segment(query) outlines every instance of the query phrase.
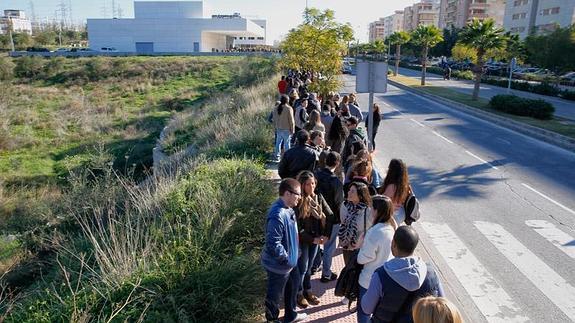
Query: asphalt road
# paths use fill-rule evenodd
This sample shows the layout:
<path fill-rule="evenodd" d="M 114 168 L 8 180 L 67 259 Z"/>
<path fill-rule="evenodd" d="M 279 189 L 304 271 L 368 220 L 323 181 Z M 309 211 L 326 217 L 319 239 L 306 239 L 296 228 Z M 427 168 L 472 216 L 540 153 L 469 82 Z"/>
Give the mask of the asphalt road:
<path fill-rule="evenodd" d="M 515 95 L 532 99 L 543 99 L 553 104 L 556 110 L 555 115 L 566 119 L 575 120 L 575 101 L 566 100 L 555 97 L 541 95 L 523 91 L 511 90 L 511 93 Z M 473 82 L 465 80 L 443 80 L 443 77 L 432 73 L 426 73 L 426 79 L 432 84 L 449 88 L 462 93 L 471 94 L 473 91 Z M 507 90 L 508 89 L 492 85 L 482 83 L 480 89 L 480 97 L 488 99 L 499 94 L 507 94 Z M 405 68 L 400 68 L 399 73 L 406 76 L 421 78 L 421 72 Z"/>
<path fill-rule="evenodd" d="M 391 158 L 401 158 L 407 163 L 413 188 L 420 199 L 423 219 L 414 225 L 423 240 L 418 251 L 438 267 L 449 297 L 457 304 L 471 322 L 575 322 L 575 154 L 461 113 L 425 98 L 389 86 L 387 94 L 376 94 L 375 101 L 380 104 L 384 117 L 377 135 L 376 163 L 383 175 Z M 354 92 L 355 77 L 345 75 L 343 92 Z M 359 102 L 363 110 L 367 110 L 368 94 L 359 94 Z"/>

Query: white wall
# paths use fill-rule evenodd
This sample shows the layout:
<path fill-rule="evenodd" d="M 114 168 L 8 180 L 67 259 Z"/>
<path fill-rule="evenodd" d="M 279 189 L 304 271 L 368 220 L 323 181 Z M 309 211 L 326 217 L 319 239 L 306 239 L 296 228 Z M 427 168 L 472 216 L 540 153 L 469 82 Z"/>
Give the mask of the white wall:
<path fill-rule="evenodd" d="M 155 2 L 135 1 L 134 3 L 135 19 L 169 19 L 192 18 L 203 18 L 203 3 L 200 1 L 169 1 Z"/>

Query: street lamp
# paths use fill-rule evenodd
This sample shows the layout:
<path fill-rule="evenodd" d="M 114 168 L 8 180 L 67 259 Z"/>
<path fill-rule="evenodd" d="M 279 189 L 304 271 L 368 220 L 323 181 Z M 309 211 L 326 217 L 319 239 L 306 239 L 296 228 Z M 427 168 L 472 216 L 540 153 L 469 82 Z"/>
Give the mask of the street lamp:
<path fill-rule="evenodd" d="M 9 37 L 11 45 L 11 51 L 13 52 L 15 51 L 15 47 L 13 38 L 12 29 L 13 31 L 13 26 L 12 17 L 10 16 L 8 16 L 8 25 Z"/>

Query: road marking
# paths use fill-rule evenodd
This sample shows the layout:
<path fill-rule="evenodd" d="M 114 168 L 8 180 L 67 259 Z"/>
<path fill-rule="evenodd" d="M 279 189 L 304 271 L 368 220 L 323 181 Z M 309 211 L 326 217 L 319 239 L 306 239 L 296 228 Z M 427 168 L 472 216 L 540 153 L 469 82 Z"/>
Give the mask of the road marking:
<path fill-rule="evenodd" d="M 552 199 L 544 194 L 536 190 L 527 184 L 523 183 L 522 184 L 523 186 L 538 194 L 539 195 L 553 203 L 567 211 L 575 215 L 575 211 L 574 211 L 571 209 Z"/>
<path fill-rule="evenodd" d="M 391 105 L 390 105 L 385 102 L 381 101 L 381 105 L 382 104 L 388 107 L 391 107 Z"/>
<path fill-rule="evenodd" d="M 448 139 L 437 132 L 435 131 L 433 131 L 434 134 L 446 141 L 452 144 L 454 143 Z"/>
<path fill-rule="evenodd" d="M 528 226 L 532 228 L 539 234 L 569 256 L 575 260 L 575 239 L 566 233 L 560 230 L 551 223 L 544 220 L 529 220 L 525 222 Z"/>
<path fill-rule="evenodd" d="M 399 114 L 403 114 L 402 113 L 401 111 L 397 109 L 392 109 L 395 111 L 399 113 Z"/>
<path fill-rule="evenodd" d="M 475 158 L 488 165 L 494 169 L 498 170 L 498 168 L 487 161 L 474 154 L 469 151 L 466 150 L 465 152 L 469 155 Z"/>
<path fill-rule="evenodd" d="M 503 255 L 528 279 L 542 292 L 571 320 L 575 320 L 575 288 L 553 270 L 545 263 L 503 228 L 501 225 L 482 221 L 475 221 L 474 224 Z"/>
<path fill-rule="evenodd" d="M 425 125 L 413 119 L 409 119 L 412 121 L 422 127 L 425 127 Z"/>
<path fill-rule="evenodd" d="M 449 266 L 479 309 L 486 318 L 488 322 L 525 322 L 529 320 L 527 317 L 521 316 L 521 309 L 515 304 L 511 298 L 488 271 L 468 249 L 447 224 L 436 224 L 425 222 L 420 223 L 424 229 L 430 236 L 434 244 Z"/>

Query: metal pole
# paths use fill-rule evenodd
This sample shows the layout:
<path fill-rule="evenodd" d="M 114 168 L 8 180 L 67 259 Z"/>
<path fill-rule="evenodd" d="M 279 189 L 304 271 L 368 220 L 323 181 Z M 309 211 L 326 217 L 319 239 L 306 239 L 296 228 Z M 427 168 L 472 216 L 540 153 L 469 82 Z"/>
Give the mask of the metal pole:
<path fill-rule="evenodd" d="M 369 64 L 369 95 L 368 122 L 368 147 L 369 151 L 373 151 L 373 118 L 374 91 L 375 75 L 375 68 L 374 63 L 370 61 Z"/>
<path fill-rule="evenodd" d="M 13 52 L 15 51 L 15 47 L 13 37 L 12 31 L 13 29 L 13 24 L 12 19 L 9 15 L 8 20 L 9 27 L 8 25 L 9 34 L 9 37 L 11 45 L 11 51 Z"/>
<path fill-rule="evenodd" d="M 509 70 L 509 77 L 508 81 L 507 94 L 510 94 L 512 78 L 512 73 L 514 69 L 516 63 L 516 59 L 514 58 L 513 57 L 510 63 Z"/>

